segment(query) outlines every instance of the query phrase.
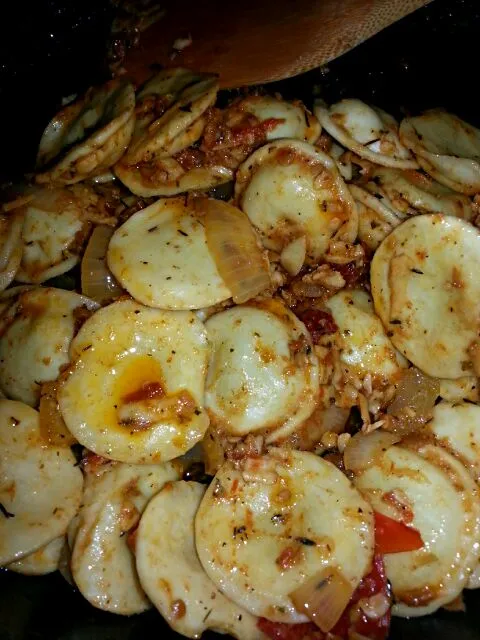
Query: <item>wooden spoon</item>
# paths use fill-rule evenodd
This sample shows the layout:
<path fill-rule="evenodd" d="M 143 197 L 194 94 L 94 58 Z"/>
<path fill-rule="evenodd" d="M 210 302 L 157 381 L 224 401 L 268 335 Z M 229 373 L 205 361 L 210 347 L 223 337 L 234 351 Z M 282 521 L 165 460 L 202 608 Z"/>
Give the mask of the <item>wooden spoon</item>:
<path fill-rule="evenodd" d="M 150 76 L 155 65 L 170 66 L 185 66 L 198 70 L 219 73 L 222 86 L 229 87 L 265 83 L 293 76 L 324 64 L 341 55 L 431 0 L 243 0 L 231 3 L 227 0 L 167 0 L 164 4 L 166 11 L 163 17 L 141 34 L 139 46 L 128 53 L 125 65 L 128 72 L 139 85 Z M 191 44 L 176 52 L 173 46 L 185 44 L 191 37 Z"/>

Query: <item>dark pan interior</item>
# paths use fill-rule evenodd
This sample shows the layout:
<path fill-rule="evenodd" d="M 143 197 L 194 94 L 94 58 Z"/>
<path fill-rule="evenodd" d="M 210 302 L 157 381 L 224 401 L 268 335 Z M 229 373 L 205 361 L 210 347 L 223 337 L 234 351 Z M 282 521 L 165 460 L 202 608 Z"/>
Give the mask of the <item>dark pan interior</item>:
<path fill-rule="evenodd" d="M 408 17 L 328 66 L 288 81 L 270 86 L 288 97 L 297 97 L 311 103 L 314 88 L 328 101 L 350 96 L 366 99 L 399 116 L 429 107 L 444 106 L 480 127 L 480 114 L 477 95 L 480 25 L 480 3 L 476 0 L 434 0 L 429 6 Z M 3 117 L 0 176 L 14 179 L 31 168 L 41 132 L 58 105 L 61 98 L 100 80 L 105 71 L 103 64 L 105 44 L 113 11 L 108 0 L 37 0 L 36 4 L 17 0 L 2 9 L 2 37 L 0 41 L 0 111 Z M 126 619 L 95 610 L 57 574 L 39 578 L 27 578 L 0 570 L 0 640 L 125 640 L 175 637 L 155 611 Z M 480 640 L 480 592 L 466 593 L 467 613 L 448 613 L 443 611 L 431 617 L 408 620 L 394 619 L 391 638 L 417 640 Z"/>

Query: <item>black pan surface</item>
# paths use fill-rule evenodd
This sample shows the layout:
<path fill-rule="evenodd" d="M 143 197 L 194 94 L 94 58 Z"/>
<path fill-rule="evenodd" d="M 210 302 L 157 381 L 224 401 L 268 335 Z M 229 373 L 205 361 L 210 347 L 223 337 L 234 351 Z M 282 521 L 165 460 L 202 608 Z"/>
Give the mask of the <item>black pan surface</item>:
<path fill-rule="evenodd" d="M 477 0 L 434 0 L 431 4 L 396 24 L 331 64 L 294 79 L 271 85 L 269 89 L 280 91 L 287 97 L 302 98 L 309 105 L 314 91 L 329 101 L 345 97 L 357 97 L 373 102 L 399 116 L 435 106 L 443 106 L 480 127 L 480 112 L 477 87 L 479 74 L 480 4 Z M 14 179 L 32 167 L 38 141 L 44 127 L 64 96 L 82 90 L 105 75 L 104 51 L 114 10 L 108 0 L 38 0 L 34 3 L 17 0 L 2 8 L 2 37 L 0 41 L 0 109 L 2 129 L 2 149 L 0 155 L 0 177 Z M 57 574 L 38 578 L 24 577 L 0 570 L 0 640 L 128 640 L 177 637 L 154 611 L 130 618 L 123 618 L 95 610 Z M 393 620 L 391 640 L 480 640 L 480 592 L 466 592 L 466 613 L 439 612 L 434 616 L 409 620 Z"/>

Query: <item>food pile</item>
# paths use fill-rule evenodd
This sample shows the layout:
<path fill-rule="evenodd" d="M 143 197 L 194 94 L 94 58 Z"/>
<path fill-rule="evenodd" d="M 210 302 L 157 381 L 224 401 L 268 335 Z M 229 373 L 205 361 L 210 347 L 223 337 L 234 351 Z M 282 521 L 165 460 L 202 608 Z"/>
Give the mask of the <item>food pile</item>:
<path fill-rule="evenodd" d="M 329 106 L 318 100 L 313 108 L 256 91 L 218 102 L 218 78 L 180 68 L 161 71 L 136 92 L 126 78 L 115 79 L 66 105 L 44 130 L 32 180 L 3 204 L 0 225 L 0 449 L 0 565 L 18 573 L 42 575 L 59 569 L 94 607 L 122 615 L 134 615 L 154 606 L 177 633 L 194 638 L 211 629 L 240 639 L 386 639 L 391 616 L 427 616 L 442 607 L 461 611 L 463 589 L 480 587 L 480 410 L 477 378 L 480 374 L 480 131 L 446 111 L 434 110 L 399 122 L 380 109 L 350 98 Z"/>

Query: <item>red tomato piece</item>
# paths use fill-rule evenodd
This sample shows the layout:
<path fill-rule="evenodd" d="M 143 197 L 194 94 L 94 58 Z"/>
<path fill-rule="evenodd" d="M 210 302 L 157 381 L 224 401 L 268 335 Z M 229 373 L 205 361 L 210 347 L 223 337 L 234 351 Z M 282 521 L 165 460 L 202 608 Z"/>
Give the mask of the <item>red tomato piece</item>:
<path fill-rule="evenodd" d="M 300 319 L 305 325 L 311 335 L 313 343 L 317 344 L 321 336 L 334 333 L 338 330 L 338 328 L 331 314 L 322 310 L 314 309 L 308 309 L 299 315 Z"/>
<path fill-rule="evenodd" d="M 391 605 L 385 614 L 377 618 L 369 618 L 358 605 L 361 599 L 369 598 L 378 594 L 383 594 L 391 604 L 391 590 L 386 575 L 382 555 L 376 553 L 373 560 L 371 572 L 364 577 L 354 593 L 348 606 L 339 621 L 331 631 L 329 637 L 339 638 L 343 640 L 348 640 L 349 631 L 354 631 L 372 640 L 384 640 L 388 639 L 391 617 Z M 257 625 L 260 630 L 272 640 L 325 640 L 325 634 L 313 623 L 289 624 L 273 622 L 263 618 L 259 618 Z"/>
<path fill-rule="evenodd" d="M 410 551 L 416 550 L 422 548 L 424 544 L 419 531 L 413 528 L 377 512 L 375 512 L 375 538 L 377 551 L 382 554 L 395 553 Z"/>
<path fill-rule="evenodd" d="M 391 619 L 391 588 L 386 576 L 382 554 L 376 553 L 373 560 L 371 572 L 363 578 L 359 586 L 353 595 L 349 606 L 332 632 L 337 634 L 341 638 L 348 638 L 348 631 L 352 630 L 372 640 L 385 640 L 388 638 Z M 365 613 L 358 605 L 359 601 L 365 598 L 369 598 L 380 593 L 385 596 L 390 604 L 389 608 L 385 614 L 377 618 L 369 618 Z"/>

